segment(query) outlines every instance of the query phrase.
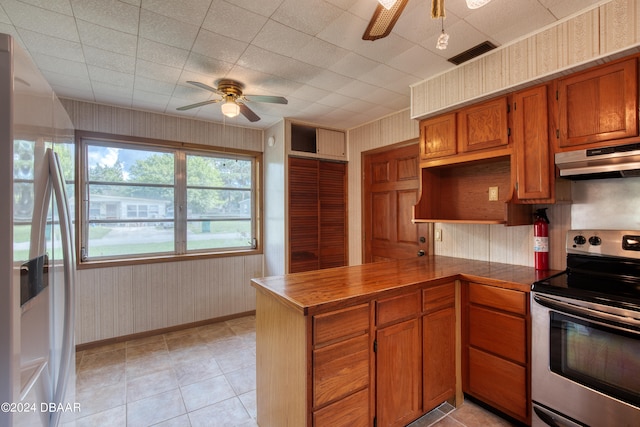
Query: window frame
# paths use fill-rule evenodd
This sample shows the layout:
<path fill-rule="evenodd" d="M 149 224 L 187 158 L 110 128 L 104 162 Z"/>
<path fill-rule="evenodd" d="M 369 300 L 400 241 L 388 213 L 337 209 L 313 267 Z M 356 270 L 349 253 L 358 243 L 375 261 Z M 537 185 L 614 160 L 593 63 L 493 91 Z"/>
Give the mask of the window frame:
<path fill-rule="evenodd" d="M 147 138 L 87 131 L 76 130 L 75 140 L 76 158 L 76 218 L 76 264 L 79 269 L 112 266 L 143 264 L 248 255 L 262 254 L 262 215 L 263 197 L 261 184 L 263 153 L 255 151 Z M 121 256 L 93 258 L 86 259 L 83 255 L 83 249 L 88 242 L 90 214 L 88 200 L 89 183 L 88 178 L 88 165 L 86 155 L 86 145 L 96 141 L 107 146 L 136 149 L 135 148 L 175 152 L 174 164 L 175 168 L 174 191 L 174 251 L 145 254 L 133 254 Z M 186 205 L 187 182 L 186 177 L 186 159 L 188 155 L 201 155 L 205 157 L 242 158 L 252 161 L 251 206 L 253 245 L 241 248 L 224 248 L 220 250 L 187 250 L 186 232 L 188 222 L 187 215 L 179 213 L 180 206 Z"/>

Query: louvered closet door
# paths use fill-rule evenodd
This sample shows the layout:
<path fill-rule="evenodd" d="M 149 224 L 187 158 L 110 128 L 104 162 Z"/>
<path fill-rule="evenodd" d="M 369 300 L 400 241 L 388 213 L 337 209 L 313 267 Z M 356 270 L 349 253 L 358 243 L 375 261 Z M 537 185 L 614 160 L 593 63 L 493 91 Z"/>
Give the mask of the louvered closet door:
<path fill-rule="evenodd" d="M 289 273 L 299 272 L 347 265 L 346 235 L 346 164 L 320 160 L 289 157 Z"/>
<path fill-rule="evenodd" d="M 319 174 L 318 161 L 314 159 L 305 159 L 290 157 L 289 162 L 289 272 L 292 273 L 311 270 L 317 270 L 319 266 L 319 199 L 318 182 Z"/>
<path fill-rule="evenodd" d="M 319 190 L 320 212 L 320 269 L 347 265 L 346 233 L 346 164 L 319 160 Z"/>

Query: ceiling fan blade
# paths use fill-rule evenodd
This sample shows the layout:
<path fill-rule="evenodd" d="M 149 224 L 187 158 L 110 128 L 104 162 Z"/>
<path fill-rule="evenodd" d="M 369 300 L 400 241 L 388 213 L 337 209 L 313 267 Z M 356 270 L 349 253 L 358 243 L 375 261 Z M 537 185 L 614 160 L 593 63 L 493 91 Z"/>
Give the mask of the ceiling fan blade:
<path fill-rule="evenodd" d="M 388 36 L 390 33 L 409 0 L 397 0 L 393 6 L 388 10 L 380 4 L 376 8 L 367 28 L 362 37 L 363 40 L 376 40 Z"/>
<path fill-rule="evenodd" d="M 187 81 L 187 83 L 191 84 L 200 88 L 216 93 L 216 94 L 225 95 L 224 93 L 213 87 L 203 83 L 195 81 Z"/>
<path fill-rule="evenodd" d="M 257 102 L 273 103 L 282 104 L 288 104 L 288 100 L 286 98 L 278 96 L 255 95 L 245 95 L 242 97 L 248 101 Z"/>
<path fill-rule="evenodd" d="M 239 102 L 236 104 L 238 104 L 240 108 L 240 112 L 251 122 L 255 122 L 260 120 L 260 117 L 254 113 L 251 109 L 244 104 Z"/>
<path fill-rule="evenodd" d="M 220 102 L 220 100 L 210 100 L 206 101 L 200 102 L 193 104 L 176 108 L 176 110 L 183 111 L 207 105 L 214 103 Z"/>

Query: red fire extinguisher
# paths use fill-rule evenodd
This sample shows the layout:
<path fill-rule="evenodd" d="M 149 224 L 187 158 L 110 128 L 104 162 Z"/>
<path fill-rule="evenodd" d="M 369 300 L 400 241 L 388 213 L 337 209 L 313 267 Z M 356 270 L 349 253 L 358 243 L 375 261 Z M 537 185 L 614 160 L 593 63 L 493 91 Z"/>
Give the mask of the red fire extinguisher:
<path fill-rule="evenodd" d="M 548 270 L 549 266 L 549 245 L 548 228 L 549 220 L 547 217 L 546 212 L 547 208 L 536 209 L 534 214 L 535 218 L 534 224 L 534 254 L 535 270 Z"/>

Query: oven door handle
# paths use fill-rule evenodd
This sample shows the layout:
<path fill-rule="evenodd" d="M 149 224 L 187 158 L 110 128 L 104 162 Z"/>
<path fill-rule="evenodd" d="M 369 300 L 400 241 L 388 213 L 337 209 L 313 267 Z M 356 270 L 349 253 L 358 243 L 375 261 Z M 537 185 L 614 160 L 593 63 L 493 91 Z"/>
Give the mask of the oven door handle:
<path fill-rule="evenodd" d="M 542 421 L 547 425 L 553 427 L 577 427 L 586 426 L 580 422 L 579 424 L 565 418 L 559 419 L 551 412 L 545 410 L 534 403 L 533 409 L 538 418 Z"/>
<path fill-rule="evenodd" d="M 617 315 L 592 308 L 587 308 L 557 299 L 535 294 L 533 300 L 541 305 L 557 311 L 583 318 L 603 323 L 610 326 L 630 331 L 635 333 L 640 332 L 640 320 L 630 317 Z"/>

